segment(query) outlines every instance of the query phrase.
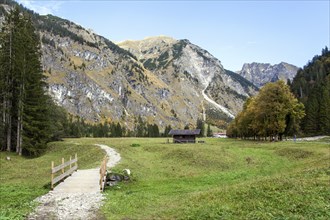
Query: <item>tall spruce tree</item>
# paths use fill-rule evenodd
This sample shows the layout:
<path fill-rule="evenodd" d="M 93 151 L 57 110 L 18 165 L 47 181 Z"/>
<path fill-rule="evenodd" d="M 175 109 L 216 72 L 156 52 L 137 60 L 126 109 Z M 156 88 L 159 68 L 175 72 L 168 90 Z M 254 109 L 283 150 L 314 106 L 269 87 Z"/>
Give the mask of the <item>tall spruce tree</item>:
<path fill-rule="evenodd" d="M 167 125 L 164 130 L 164 135 L 165 137 L 169 137 L 169 135 L 170 137 L 169 132 L 172 130 L 171 125 Z"/>
<path fill-rule="evenodd" d="M 199 118 L 198 118 L 196 122 L 196 129 L 200 129 L 201 130 L 199 136 L 200 137 L 204 137 L 205 135 L 205 124 L 203 120 Z"/>

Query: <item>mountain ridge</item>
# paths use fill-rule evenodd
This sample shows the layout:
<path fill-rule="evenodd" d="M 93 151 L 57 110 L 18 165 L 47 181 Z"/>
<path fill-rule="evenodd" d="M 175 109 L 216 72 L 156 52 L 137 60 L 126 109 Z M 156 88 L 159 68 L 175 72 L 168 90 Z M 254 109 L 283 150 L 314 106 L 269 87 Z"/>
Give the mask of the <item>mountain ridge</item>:
<path fill-rule="evenodd" d="M 299 68 L 291 64 L 284 62 L 280 62 L 279 64 L 275 64 L 273 65 L 269 63 L 262 63 L 254 62 L 250 63 L 247 63 L 243 64 L 241 71 L 236 72 L 245 78 L 250 81 L 259 88 L 269 82 L 274 82 L 278 80 L 284 80 L 285 82 L 288 80 L 292 80 L 297 73 L 297 72 Z"/>
<path fill-rule="evenodd" d="M 117 44 L 78 25 L 68 20 L 51 15 L 41 16 L 25 8 L 25 12 L 29 13 L 40 34 L 43 70 L 49 85 L 48 89 L 54 100 L 72 114 L 91 122 L 100 122 L 109 121 L 118 122 L 133 130 L 138 116 L 148 123 L 153 123 L 163 128 L 168 124 L 177 129 L 188 125 L 192 127 L 196 124 L 196 120 L 206 114 L 209 122 L 223 124 L 228 121 L 240 110 L 245 99 L 257 92 L 253 86 L 242 83 L 244 78 L 227 74 L 220 61 L 205 50 L 193 44 L 188 39 L 178 40 L 168 37 L 149 37 L 139 41 L 140 45 L 136 46 L 136 41 L 127 41 Z M 1 18 L 4 14 L 4 1 L 0 1 Z M 135 46 L 143 49 L 134 50 Z"/>

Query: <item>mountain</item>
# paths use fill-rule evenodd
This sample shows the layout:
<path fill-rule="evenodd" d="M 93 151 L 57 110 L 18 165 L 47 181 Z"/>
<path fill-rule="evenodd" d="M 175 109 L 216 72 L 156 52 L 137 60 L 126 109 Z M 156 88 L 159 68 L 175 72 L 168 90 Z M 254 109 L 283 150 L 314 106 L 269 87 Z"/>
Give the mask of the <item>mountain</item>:
<path fill-rule="evenodd" d="M 153 72 L 157 77 L 180 93 L 186 97 L 193 96 L 188 100 L 195 105 L 199 105 L 202 101 L 202 108 L 206 108 L 207 115 L 213 119 L 216 115 L 229 118 L 233 118 L 241 109 L 243 103 L 246 98 L 256 93 L 258 89 L 251 83 L 237 74 L 224 69 L 220 61 L 213 56 L 207 51 L 193 44 L 188 39 L 180 40 L 176 40 L 172 38 L 164 36 L 150 37 L 143 40 L 135 41 L 125 41 L 118 44 L 119 46 L 133 54 L 143 65 L 147 69 Z"/>
<path fill-rule="evenodd" d="M 153 37 L 138 41 L 125 41 L 117 45 L 105 38 L 70 21 L 51 15 L 41 16 L 29 10 L 22 8 L 25 12 L 30 14 L 35 25 L 40 34 L 41 41 L 42 65 L 49 85 L 48 90 L 55 101 L 73 115 L 77 115 L 90 122 L 99 122 L 108 121 L 119 122 L 132 130 L 139 116 L 148 123 L 154 123 L 163 128 L 167 125 L 177 128 L 181 128 L 186 125 L 195 125 L 198 118 L 204 117 L 215 124 L 230 120 L 241 110 L 244 100 L 248 97 L 256 93 L 257 89 L 251 84 L 246 83 L 245 79 L 237 74 L 224 69 L 220 61 L 205 50 L 193 44 L 187 40 L 178 40 L 167 37 Z M 15 2 L 7 0 L 0 0 L 0 21 Z"/>
<path fill-rule="evenodd" d="M 258 63 L 252 62 L 254 63 L 247 63 L 243 65 L 242 70 L 237 73 L 239 74 L 245 78 L 250 81 L 255 85 L 260 88 L 261 87 L 265 84 L 269 82 L 275 82 L 281 79 L 282 80 L 287 81 L 287 78 L 288 79 L 292 80 L 294 76 L 295 76 L 299 68 L 293 65 L 283 62 L 282 62 L 278 64 L 272 65 L 268 63 Z"/>

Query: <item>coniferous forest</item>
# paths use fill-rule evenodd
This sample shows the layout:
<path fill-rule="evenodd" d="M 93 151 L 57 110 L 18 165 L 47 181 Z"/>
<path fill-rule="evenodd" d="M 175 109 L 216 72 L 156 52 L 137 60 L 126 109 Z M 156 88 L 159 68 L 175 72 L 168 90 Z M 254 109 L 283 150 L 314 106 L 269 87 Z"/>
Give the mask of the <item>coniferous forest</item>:
<path fill-rule="evenodd" d="M 330 134 L 330 52 L 326 46 L 322 51 L 322 55 L 316 55 L 304 68 L 299 70 L 296 76 L 293 80 L 291 84 L 291 90 L 295 95 L 305 106 L 306 115 L 303 119 L 301 125 L 302 132 L 306 135 L 313 135 Z"/>
<path fill-rule="evenodd" d="M 20 155 L 24 154 L 35 155 L 39 154 L 46 146 L 46 142 L 51 138 L 50 109 L 53 104 L 51 99 L 45 91 L 46 87 L 45 79 L 41 68 L 40 57 L 40 44 L 39 38 L 29 17 L 22 14 L 17 7 L 7 15 L 1 33 L 1 40 L 0 61 L 1 67 L 0 71 L 1 77 L 0 87 L 1 97 L 1 133 L 5 135 L 1 136 L 2 147 L 8 151 L 15 151 Z"/>

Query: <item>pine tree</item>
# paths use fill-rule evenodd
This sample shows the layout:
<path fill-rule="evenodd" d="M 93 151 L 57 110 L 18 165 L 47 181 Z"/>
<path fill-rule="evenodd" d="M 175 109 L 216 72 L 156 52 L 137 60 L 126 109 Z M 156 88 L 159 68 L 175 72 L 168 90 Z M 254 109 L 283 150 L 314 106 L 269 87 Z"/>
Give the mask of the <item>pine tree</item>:
<path fill-rule="evenodd" d="M 160 135 L 159 128 L 157 124 L 154 124 L 153 127 L 154 133 L 154 137 L 160 137 Z"/>
<path fill-rule="evenodd" d="M 304 119 L 303 123 L 304 131 L 308 133 L 308 134 L 312 134 L 314 135 L 319 134 L 320 130 L 319 121 L 319 106 L 320 108 L 319 102 L 319 98 L 320 98 L 317 90 L 314 90 L 309 96 L 308 101 L 306 105 L 306 116 Z"/>
<path fill-rule="evenodd" d="M 322 85 L 320 89 L 321 96 L 320 97 L 319 119 L 320 123 L 320 130 L 321 134 L 330 134 L 330 75 L 328 75 Z"/>
<path fill-rule="evenodd" d="M 61 140 L 61 138 L 69 134 L 68 133 L 67 131 L 68 121 L 67 114 L 64 108 L 57 105 L 51 100 L 48 100 L 49 111 L 49 115 L 51 119 L 53 119 L 51 123 L 50 124 L 50 133 L 52 134 L 50 138 L 51 141 L 57 141 Z"/>
<path fill-rule="evenodd" d="M 24 89 L 23 99 L 24 105 L 23 117 L 22 121 L 25 128 L 23 131 L 23 140 L 25 137 L 24 148 L 33 154 L 37 154 L 46 147 L 46 143 L 49 139 L 51 135 L 49 132 L 50 123 L 48 102 L 50 98 L 46 93 L 45 89 L 46 87 L 45 78 L 42 72 L 40 58 L 41 57 L 40 50 L 40 43 L 38 35 L 36 35 L 35 30 L 30 20 L 28 20 L 26 26 L 26 35 L 29 36 L 25 46 L 26 50 L 26 56 L 24 57 L 26 73 L 26 84 L 23 85 Z"/>
<path fill-rule="evenodd" d="M 122 128 L 119 122 L 118 122 L 116 126 L 116 137 L 122 137 L 123 135 Z"/>
<path fill-rule="evenodd" d="M 145 123 L 140 115 L 139 116 L 137 120 L 135 125 L 136 135 L 138 137 L 145 137 L 147 134 L 147 128 Z"/>
<path fill-rule="evenodd" d="M 205 125 L 203 120 L 199 118 L 198 117 L 196 124 L 196 129 L 200 129 L 201 131 L 200 130 L 200 135 L 198 136 L 203 137 L 205 136 Z"/>
<path fill-rule="evenodd" d="M 164 136 L 166 137 L 170 136 L 169 133 L 172 129 L 170 125 L 166 125 L 168 126 L 165 126 L 164 132 Z"/>

